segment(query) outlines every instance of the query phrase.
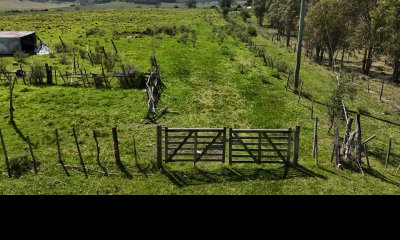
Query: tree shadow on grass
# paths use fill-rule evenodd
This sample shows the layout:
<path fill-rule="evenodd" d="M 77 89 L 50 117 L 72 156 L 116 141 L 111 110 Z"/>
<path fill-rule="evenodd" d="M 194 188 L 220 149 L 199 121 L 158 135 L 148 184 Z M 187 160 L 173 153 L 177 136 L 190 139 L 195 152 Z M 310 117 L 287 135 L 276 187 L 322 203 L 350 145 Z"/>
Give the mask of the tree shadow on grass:
<path fill-rule="evenodd" d="M 26 137 L 21 131 L 16 124 L 15 121 L 13 121 L 10 123 L 15 131 L 21 139 L 25 142 L 27 142 L 27 138 Z"/>
<path fill-rule="evenodd" d="M 132 179 L 133 178 L 132 173 L 131 175 L 125 166 L 124 166 L 122 162 L 120 163 L 118 163 L 116 164 L 118 168 L 119 168 L 122 173 L 124 173 L 125 177 L 129 179 Z"/>
<path fill-rule="evenodd" d="M 162 173 L 165 174 L 172 183 L 179 187 L 207 184 L 211 184 L 227 182 L 236 182 L 254 180 L 282 180 L 296 178 L 318 178 L 327 180 L 327 177 L 316 173 L 302 166 L 284 165 L 279 167 L 267 168 L 248 168 L 240 167 L 238 168 L 230 166 L 223 166 L 219 169 L 207 171 L 196 166 L 191 170 L 187 171 L 169 170 L 169 167 L 162 166 Z"/>
<path fill-rule="evenodd" d="M 384 175 L 377 171 L 373 169 L 367 168 L 368 169 L 364 169 L 364 173 L 381 180 L 382 181 L 386 183 L 392 184 L 393 185 L 397 187 L 400 187 L 400 183 L 395 181 L 388 178 Z"/>
<path fill-rule="evenodd" d="M 339 176 L 347 180 L 351 180 L 351 179 L 347 177 L 337 173 L 324 167 L 320 166 L 318 166 L 318 168 L 333 175 Z"/>
<path fill-rule="evenodd" d="M 370 156 L 375 157 L 373 158 L 377 160 L 383 165 L 385 165 L 386 161 L 387 153 L 387 149 L 377 148 L 375 149 L 368 149 L 368 156 Z M 397 168 L 399 166 L 400 162 L 400 154 L 394 153 L 392 147 L 392 149 L 388 163 L 388 168 L 389 166 Z"/>

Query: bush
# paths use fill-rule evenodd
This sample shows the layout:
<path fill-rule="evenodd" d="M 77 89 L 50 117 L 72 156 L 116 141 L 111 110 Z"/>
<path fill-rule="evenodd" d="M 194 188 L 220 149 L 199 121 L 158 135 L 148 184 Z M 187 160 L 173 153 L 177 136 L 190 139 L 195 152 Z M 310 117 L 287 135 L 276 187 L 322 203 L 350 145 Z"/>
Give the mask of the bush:
<path fill-rule="evenodd" d="M 251 36 L 257 36 L 257 30 L 254 28 L 256 27 L 250 26 L 247 28 L 247 33 Z"/>
<path fill-rule="evenodd" d="M 25 59 L 30 55 L 22 51 L 15 51 L 13 56 L 14 56 L 15 61 L 19 63 L 23 63 L 27 60 Z"/>
<path fill-rule="evenodd" d="M 181 32 L 180 39 L 179 37 L 178 42 L 182 43 L 187 44 L 189 39 L 189 34 L 187 32 L 183 32 L 182 34 Z"/>
<path fill-rule="evenodd" d="M 190 26 L 185 25 L 181 25 L 179 28 L 180 32 L 183 33 L 185 32 L 188 33 L 192 31 Z"/>
<path fill-rule="evenodd" d="M 105 34 L 105 30 L 100 28 L 96 26 L 95 28 L 88 29 L 86 32 L 86 37 L 93 35 L 98 35 L 103 36 Z"/>
<path fill-rule="evenodd" d="M 109 52 L 107 55 L 107 58 L 104 59 L 104 66 L 107 71 L 107 72 L 111 72 L 114 68 L 115 67 L 117 62 L 120 62 L 120 58 L 119 55 L 113 52 Z"/>
<path fill-rule="evenodd" d="M 121 76 L 121 73 L 115 72 L 113 74 L 117 74 L 119 79 L 120 87 L 124 89 L 144 89 L 146 86 L 146 79 L 147 81 L 145 74 L 139 71 L 139 69 L 131 65 L 126 65 L 125 68 L 125 73 L 126 77 Z"/>
<path fill-rule="evenodd" d="M 43 85 L 43 80 L 45 76 L 44 68 L 39 65 L 38 63 L 34 63 L 34 64 L 30 66 L 30 73 L 29 80 L 30 84 L 37 85 Z"/>
<path fill-rule="evenodd" d="M 344 113 L 342 107 L 342 101 L 347 95 L 352 101 L 356 95 L 357 91 L 357 89 L 353 86 L 349 80 L 344 78 L 345 79 L 340 79 L 339 78 L 337 87 L 332 91 L 329 98 L 326 103 L 326 108 L 329 118 L 329 130 L 327 131 L 330 131 L 332 127 L 338 124 L 339 119 L 344 119 Z"/>
<path fill-rule="evenodd" d="M 60 64 L 65 65 L 67 65 L 69 62 L 66 54 L 59 54 L 59 60 Z"/>
<path fill-rule="evenodd" d="M 86 51 L 82 49 L 79 48 L 78 50 L 80 58 L 82 59 L 86 59 L 87 57 Z"/>
<path fill-rule="evenodd" d="M 240 15 L 244 22 L 247 22 L 247 19 L 250 18 L 251 18 L 251 16 L 249 12 L 250 11 L 245 10 L 241 10 Z"/>
<path fill-rule="evenodd" d="M 9 162 L 12 175 L 16 177 L 19 177 L 25 173 L 30 171 L 33 167 L 33 164 L 30 160 L 29 162 L 29 157 L 26 155 L 20 155 L 22 156 L 18 156 L 10 158 Z"/>
<path fill-rule="evenodd" d="M 64 47 L 61 42 L 57 42 L 54 46 L 56 52 L 59 53 L 69 53 L 71 50 L 68 45 L 65 44 Z"/>

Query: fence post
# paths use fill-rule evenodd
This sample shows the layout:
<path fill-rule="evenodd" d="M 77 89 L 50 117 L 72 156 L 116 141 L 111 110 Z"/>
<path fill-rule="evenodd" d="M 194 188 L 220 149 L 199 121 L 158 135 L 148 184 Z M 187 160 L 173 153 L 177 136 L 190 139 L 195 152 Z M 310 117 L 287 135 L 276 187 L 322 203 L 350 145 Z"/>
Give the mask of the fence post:
<path fill-rule="evenodd" d="M 121 165 L 120 155 L 119 150 L 118 138 L 117 133 L 117 129 L 118 128 L 114 127 L 112 129 L 113 140 L 114 146 L 114 152 L 116 163 L 117 165 Z"/>
<path fill-rule="evenodd" d="M 387 170 L 387 166 L 390 158 L 392 143 L 392 139 L 390 137 L 389 139 L 387 151 L 385 165 L 385 171 Z"/>
<path fill-rule="evenodd" d="M 46 63 L 45 65 L 46 73 L 47 84 L 51 85 L 53 84 L 52 71 L 52 67 L 50 66 Z"/>
<path fill-rule="evenodd" d="M 70 175 L 62 160 L 61 153 L 61 149 L 59 141 L 58 129 L 55 129 L 56 141 L 57 145 L 58 155 L 59 162 L 64 170 L 67 176 L 69 177 Z"/>
<path fill-rule="evenodd" d="M 73 129 L 73 133 L 77 149 L 78 154 L 80 161 L 80 163 L 83 169 L 84 173 L 87 179 L 88 175 L 88 174 L 82 157 L 78 141 L 76 131 L 74 127 Z"/>
<path fill-rule="evenodd" d="M 32 145 L 29 137 L 25 138 L 27 139 L 27 141 L 30 153 L 34 164 L 34 169 L 36 175 L 38 173 L 36 159 L 33 152 L 32 147 Z"/>
<path fill-rule="evenodd" d="M 318 167 L 318 117 L 316 117 L 315 122 L 314 130 L 313 145 L 313 158 L 315 159 L 315 163 Z"/>
<path fill-rule="evenodd" d="M 8 177 L 10 178 L 12 177 L 10 165 L 8 160 L 8 156 L 5 145 L 4 139 L 2 134 L 1 127 L 0 130 L 0 138 L 2 146 L 3 151 L 5 158 L 6 165 L 7 167 Z"/>
<path fill-rule="evenodd" d="M 159 123 L 159 125 L 157 125 L 156 134 L 156 141 L 157 151 L 156 164 L 156 168 L 158 169 L 162 168 L 162 127 Z"/>
<path fill-rule="evenodd" d="M 233 139 L 232 128 L 229 128 L 229 165 L 233 164 L 232 163 L 232 155 Z"/>
<path fill-rule="evenodd" d="M 294 138 L 294 148 L 293 159 L 293 163 L 296 165 L 298 165 L 299 147 L 300 133 L 301 126 L 299 125 L 298 125 L 295 127 Z"/>

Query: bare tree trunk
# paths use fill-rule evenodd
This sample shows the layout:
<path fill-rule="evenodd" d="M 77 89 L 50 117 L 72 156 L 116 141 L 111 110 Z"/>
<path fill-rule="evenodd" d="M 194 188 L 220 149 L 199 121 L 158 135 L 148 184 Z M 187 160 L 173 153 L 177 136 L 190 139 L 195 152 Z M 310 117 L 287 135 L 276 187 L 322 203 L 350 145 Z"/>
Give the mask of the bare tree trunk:
<path fill-rule="evenodd" d="M 289 48 L 290 46 L 291 31 L 289 27 L 287 27 L 286 30 L 286 47 Z"/>
<path fill-rule="evenodd" d="M 329 67 L 334 67 L 334 55 L 335 51 L 331 49 L 328 50 L 329 60 Z"/>
<path fill-rule="evenodd" d="M 373 49 L 371 46 L 368 50 L 368 52 L 366 64 L 365 74 L 368 76 L 369 76 L 371 67 L 372 65 Z"/>
<path fill-rule="evenodd" d="M 344 61 L 345 49 L 344 47 L 342 51 L 341 62 L 341 66 L 340 67 L 342 71 L 344 67 Z"/>
<path fill-rule="evenodd" d="M 364 51 L 364 55 L 362 63 L 362 70 L 363 74 L 366 74 L 366 68 L 367 54 L 367 48 L 365 48 Z"/>
<path fill-rule="evenodd" d="M 393 73 L 393 81 L 395 82 L 399 82 L 400 74 L 400 60 L 398 60 L 394 62 Z"/>

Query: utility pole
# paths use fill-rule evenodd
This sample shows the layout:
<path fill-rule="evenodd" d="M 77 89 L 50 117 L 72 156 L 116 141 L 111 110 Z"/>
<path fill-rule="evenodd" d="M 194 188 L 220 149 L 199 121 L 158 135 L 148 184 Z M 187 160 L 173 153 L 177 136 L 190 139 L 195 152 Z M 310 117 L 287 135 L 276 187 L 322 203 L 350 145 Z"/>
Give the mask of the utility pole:
<path fill-rule="evenodd" d="M 299 77 L 301 60 L 302 46 L 303 35 L 304 29 L 304 23 L 305 7 L 306 3 L 305 0 L 301 0 L 300 18 L 299 23 L 299 28 L 297 46 L 297 56 L 295 73 L 294 80 L 294 89 L 297 90 L 298 90 L 299 84 Z"/>

